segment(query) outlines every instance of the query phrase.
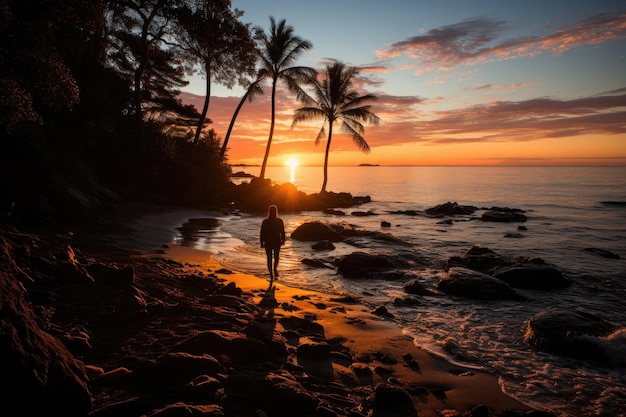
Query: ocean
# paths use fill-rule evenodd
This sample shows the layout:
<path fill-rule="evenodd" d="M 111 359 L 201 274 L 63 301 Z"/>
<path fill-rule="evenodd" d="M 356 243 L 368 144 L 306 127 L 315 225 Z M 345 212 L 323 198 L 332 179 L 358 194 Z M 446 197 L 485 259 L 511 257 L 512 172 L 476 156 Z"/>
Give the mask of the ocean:
<path fill-rule="evenodd" d="M 371 197 L 371 203 L 343 210 L 346 216 L 327 215 L 321 212 L 279 213 L 285 222 L 288 239 L 281 253 L 280 282 L 291 286 L 356 297 L 373 308 L 383 305 L 396 317 L 397 324 L 420 347 L 452 362 L 491 373 L 498 377 L 503 391 L 527 405 L 563 416 L 626 416 L 626 167 L 419 167 L 360 166 L 356 167 L 330 167 L 327 190 Z M 529 299 L 525 301 L 478 301 L 449 296 L 441 297 L 420 296 L 418 305 L 400 307 L 392 302 L 396 297 L 405 297 L 404 282 L 344 279 L 333 269 L 314 269 L 301 263 L 302 259 L 318 259 L 329 263 L 355 251 L 389 254 L 407 252 L 427 260 L 427 265 L 408 272 L 428 288 L 433 289 L 444 274 L 443 263 L 452 256 L 462 256 L 474 243 L 489 248 L 503 256 L 539 257 L 555 266 L 574 282 L 569 288 L 547 291 L 517 290 Z M 189 246 L 209 252 L 227 266 L 243 272 L 267 276 L 264 251 L 259 244 L 259 227 L 264 216 L 219 214 L 183 210 L 168 214 L 167 221 L 157 215 L 146 218 L 140 227 L 161 227 L 170 233 L 169 243 Z M 527 323 L 533 315 L 554 307 L 589 312 L 613 324 L 617 330 L 607 337 L 593 338 L 615 362 L 612 366 L 537 351 L 523 342 Z M 290 233 L 303 223 L 315 220 L 330 223 L 348 223 L 361 230 L 389 233 L 409 245 L 400 245 L 364 238 L 350 244 L 338 243 L 333 251 L 319 252 L 311 248 L 311 243 L 289 239 Z M 499 223 L 470 221 L 469 216 L 457 216 L 451 224 L 441 224 L 439 219 L 421 215 L 392 214 L 409 210 L 421 211 L 447 202 L 480 207 L 506 207 L 523 209 L 528 219 L 523 225 L 527 230 L 518 230 L 519 223 Z M 268 167 L 265 175 L 276 183 L 293 182 L 299 190 L 307 193 L 320 192 L 323 172 L 320 167 Z M 219 226 L 200 230 L 192 237 L 176 232 L 189 218 L 219 218 Z M 619 255 L 619 259 L 605 258 L 584 248 L 603 249 Z M 234 169 L 258 176 L 259 166 Z M 371 216 L 350 216 L 352 211 L 369 211 Z M 391 227 L 381 228 L 382 221 L 391 223 Z"/>

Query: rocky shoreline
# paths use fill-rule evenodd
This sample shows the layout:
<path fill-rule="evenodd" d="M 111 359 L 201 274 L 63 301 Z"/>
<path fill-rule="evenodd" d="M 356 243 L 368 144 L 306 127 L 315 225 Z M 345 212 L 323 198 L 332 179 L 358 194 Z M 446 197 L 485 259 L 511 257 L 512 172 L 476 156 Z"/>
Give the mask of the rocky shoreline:
<path fill-rule="evenodd" d="M 92 236 L 29 233 L 5 227 L 0 234 L 1 255 L 2 349 L 2 396 L 0 410 L 12 410 L 21 416 L 59 415 L 100 417 L 109 416 L 364 416 L 541 416 L 550 414 L 528 409 L 498 391 L 496 379 L 441 362 L 429 365 L 433 359 L 412 347 L 410 341 L 393 335 L 383 342 L 389 329 L 383 320 L 360 310 L 352 299 L 315 298 L 321 295 L 287 288 L 251 276 L 235 284 L 236 271 L 225 270 L 214 262 L 206 264 L 188 257 L 188 262 L 176 261 L 162 255 L 133 252 L 105 244 Z M 472 390 L 471 378 L 478 378 L 477 392 L 486 387 L 482 404 L 479 396 L 470 401 L 453 391 Z"/>

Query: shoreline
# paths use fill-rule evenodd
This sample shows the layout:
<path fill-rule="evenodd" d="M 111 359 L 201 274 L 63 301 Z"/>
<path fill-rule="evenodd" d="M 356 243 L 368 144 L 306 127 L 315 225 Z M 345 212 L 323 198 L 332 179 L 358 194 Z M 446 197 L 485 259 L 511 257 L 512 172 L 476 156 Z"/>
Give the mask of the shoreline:
<path fill-rule="evenodd" d="M 30 298 L 25 316 L 31 316 L 32 336 L 47 348 L 31 350 L 26 343 L 14 346 L 16 356 L 8 355 L 2 359 L 8 364 L 16 361 L 15 357 L 34 357 L 49 369 L 61 366 L 67 373 L 62 381 L 74 381 L 61 392 L 57 380 L 38 381 L 42 392 L 53 391 L 55 395 L 32 399 L 32 389 L 14 385 L 6 406 L 33 417 L 50 410 L 78 417 L 189 415 L 293 417 L 295 410 L 308 417 L 440 417 L 553 416 L 522 404 L 502 391 L 497 376 L 451 363 L 416 346 L 395 323 L 384 319 L 353 299 L 269 282 L 265 278 L 228 269 L 207 251 L 171 244 L 152 244 L 152 249 L 128 250 L 110 235 L 56 234 L 5 230 L 0 237 L 5 249 L 0 255 L 8 260 L 0 273 L 16 293 L 2 293 L 7 306 L 23 306 L 22 296 Z M 34 373 L 28 366 L 14 372 L 26 379 Z M 54 354 L 39 356 L 49 348 Z M 42 311 L 48 313 L 35 320 Z"/>
<path fill-rule="evenodd" d="M 270 285 L 267 279 L 227 269 L 228 273 L 219 276 L 228 282 L 232 282 L 244 291 L 253 294 L 253 301 L 267 317 L 280 318 L 288 317 L 311 318 L 323 327 L 327 339 L 340 338 L 356 358 L 386 357 L 394 360 L 373 360 L 369 367 L 373 368 L 369 382 L 374 385 L 392 382 L 413 389 L 425 388 L 421 395 L 412 396 L 415 408 L 420 417 L 438 417 L 443 409 L 448 413 L 466 413 L 481 405 L 496 414 L 503 411 L 514 411 L 529 412 L 533 409 L 504 393 L 499 384 L 498 377 L 483 371 L 457 365 L 416 346 L 411 337 L 405 335 L 397 324 L 380 317 L 367 309 L 364 305 L 321 292 L 295 288 L 283 285 L 279 279 Z M 167 247 L 160 256 L 187 265 L 190 269 L 224 271 L 224 267 L 211 253 L 191 248 L 175 245 Z M 335 379 L 340 379 L 351 372 L 342 365 L 333 361 L 332 374 Z M 276 298 L 272 308 L 263 308 L 268 296 Z"/>

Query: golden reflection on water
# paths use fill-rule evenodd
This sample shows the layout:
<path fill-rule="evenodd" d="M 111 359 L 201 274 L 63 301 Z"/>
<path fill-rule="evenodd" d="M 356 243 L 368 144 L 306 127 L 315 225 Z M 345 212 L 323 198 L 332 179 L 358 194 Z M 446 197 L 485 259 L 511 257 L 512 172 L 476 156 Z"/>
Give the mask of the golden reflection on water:
<path fill-rule="evenodd" d="M 298 165 L 298 160 L 294 157 L 289 157 L 286 163 L 288 167 L 289 165 L 290 171 L 290 182 L 295 185 L 295 172 L 296 168 Z"/>

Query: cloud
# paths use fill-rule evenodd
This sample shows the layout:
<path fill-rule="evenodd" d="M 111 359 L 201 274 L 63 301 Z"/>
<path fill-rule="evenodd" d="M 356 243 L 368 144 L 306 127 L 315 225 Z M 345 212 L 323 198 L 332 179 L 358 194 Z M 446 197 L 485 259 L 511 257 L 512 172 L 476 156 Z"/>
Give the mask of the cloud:
<path fill-rule="evenodd" d="M 430 110 L 440 98 L 427 99 L 416 96 L 399 96 L 380 94 L 372 104 L 372 111 L 380 117 L 381 123 L 377 126 L 366 126 L 365 139 L 371 148 L 409 143 L 444 147 L 457 144 L 500 143 L 528 142 L 556 138 L 570 138 L 587 135 L 620 135 L 626 137 L 626 87 L 566 101 L 548 96 L 519 101 L 499 101 L 447 110 Z M 234 161 L 260 161 L 265 150 L 270 124 L 270 95 L 266 94 L 253 101 L 245 103 L 239 115 L 229 142 L 229 158 Z M 291 127 L 293 111 L 297 106 L 283 91 L 277 95 L 277 116 L 272 145 L 272 156 L 284 152 L 322 152 L 315 145 L 315 138 L 323 122 Z M 223 138 L 235 108 L 239 102 L 240 97 L 212 97 L 209 112 L 215 130 Z M 333 136 L 333 151 L 356 151 L 350 138 L 338 134 Z M 201 97 L 185 94 L 184 101 L 201 107 Z"/>
<path fill-rule="evenodd" d="M 475 18 L 429 30 L 425 34 L 414 36 L 402 41 L 391 44 L 389 49 L 376 51 L 379 59 L 388 59 L 405 56 L 415 61 L 419 73 L 430 71 L 447 71 L 462 65 L 473 65 L 481 63 L 522 58 L 550 52 L 557 55 L 574 48 L 586 45 L 595 45 L 614 40 L 626 38 L 626 12 L 617 15 L 597 14 L 586 18 L 572 25 L 560 27 L 551 33 L 541 36 L 530 36 L 496 42 L 506 28 L 506 22 L 485 18 Z"/>
<path fill-rule="evenodd" d="M 391 145 L 412 142 L 419 142 L 432 145 L 463 144 L 483 142 L 521 142 L 592 134 L 605 135 L 626 135 L 626 94 L 620 89 L 604 94 L 570 100 L 559 100 L 551 98 L 539 98 L 521 101 L 499 101 L 457 109 L 434 112 L 428 116 L 417 117 L 417 112 L 411 112 L 413 118 L 404 119 L 398 116 L 398 121 L 389 126 L 383 125 L 377 132 L 377 138 L 369 140 L 370 145 Z"/>

